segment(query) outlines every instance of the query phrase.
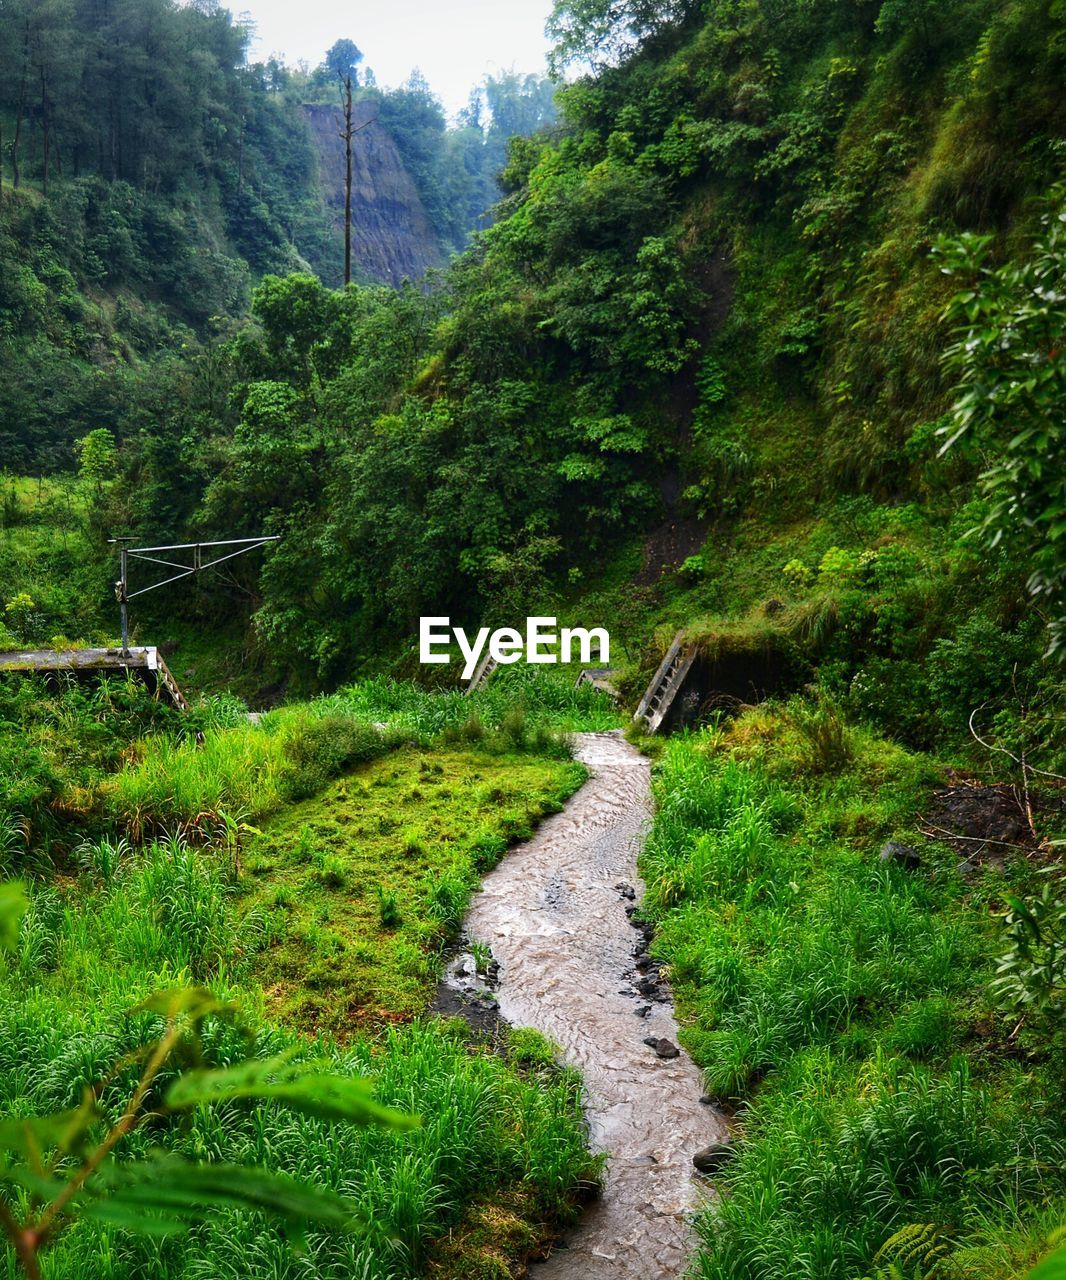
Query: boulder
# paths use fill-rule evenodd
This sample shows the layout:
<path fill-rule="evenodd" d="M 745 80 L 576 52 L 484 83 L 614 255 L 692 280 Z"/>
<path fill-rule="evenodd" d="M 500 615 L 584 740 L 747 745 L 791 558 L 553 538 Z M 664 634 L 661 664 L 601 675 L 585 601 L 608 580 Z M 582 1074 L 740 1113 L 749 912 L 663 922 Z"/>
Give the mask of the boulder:
<path fill-rule="evenodd" d="M 915 871 L 921 866 L 921 858 L 917 851 L 911 847 L 895 840 L 889 840 L 881 847 L 878 861 L 903 867 L 906 871 Z"/>
<path fill-rule="evenodd" d="M 700 1172 L 704 1174 L 712 1174 L 718 1171 L 731 1161 L 735 1154 L 735 1150 L 730 1142 L 726 1141 L 713 1143 L 695 1153 L 692 1158 L 693 1165 Z"/>
<path fill-rule="evenodd" d="M 644 1041 L 645 1044 L 654 1049 L 657 1056 L 662 1059 L 677 1059 L 680 1055 L 680 1051 L 672 1042 L 665 1038 L 646 1037 Z"/>

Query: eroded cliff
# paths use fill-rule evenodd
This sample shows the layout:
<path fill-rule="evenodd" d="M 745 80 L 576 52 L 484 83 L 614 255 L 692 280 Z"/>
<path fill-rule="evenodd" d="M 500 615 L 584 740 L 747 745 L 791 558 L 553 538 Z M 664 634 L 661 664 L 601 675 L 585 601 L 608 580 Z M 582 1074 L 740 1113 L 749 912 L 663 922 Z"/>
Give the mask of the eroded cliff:
<path fill-rule="evenodd" d="M 370 279 L 395 285 L 406 279 L 417 280 L 430 268 L 442 266 L 445 256 L 414 183 L 389 132 L 377 120 L 377 105 L 369 101 L 354 105 L 354 125 L 359 131 L 353 140 L 353 228 L 352 249 L 354 270 Z M 338 236 L 343 236 L 345 188 L 345 145 L 341 135 L 345 121 L 339 107 L 308 105 L 304 108 L 319 157 L 320 182 L 324 201 L 335 222 Z"/>

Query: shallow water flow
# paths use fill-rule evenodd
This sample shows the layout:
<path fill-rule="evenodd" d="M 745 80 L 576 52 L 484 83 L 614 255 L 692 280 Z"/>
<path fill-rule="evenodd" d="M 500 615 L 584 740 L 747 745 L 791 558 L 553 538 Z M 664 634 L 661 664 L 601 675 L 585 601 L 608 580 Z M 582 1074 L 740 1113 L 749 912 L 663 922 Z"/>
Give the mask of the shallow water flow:
<path fill-rule="evenodd" d="M 665 984 L 651 998 L 635 991 L 642 975 L 634 970 L 641 935 L 630 925 L 626 912 L 630 888 L 640 897 L 635 861 L 651 818 L 650 764 L 618 734 L 578 734 L 575 753 L 593 775 L 562 812 L 545 822 L 532 840 L 513 851 L 486 879 L 465 924 L 470 938 L 489 944 L 500 967 L 499 1010 L 512 1025 L 534 1027 L 560 1045 L 565 1060 L 583 1072 L 592 1146 L 610 1156 L 603 1198 L 589 1209 L 566 1243 L 532 1273 L 536 1280 L 660 1280 L 681 1275 L 692 1245 L 686 1217 L 699 1197 L 691 1159 L 695 1151 L 726 1136 L 718 1113 L 699 1102 L 701 1084 L 697 1068 L 684 1054 L 671 1060 L 660 1059 L 644 1038 L 664 1038 L 676 1045 L 677 1029 Z"/>

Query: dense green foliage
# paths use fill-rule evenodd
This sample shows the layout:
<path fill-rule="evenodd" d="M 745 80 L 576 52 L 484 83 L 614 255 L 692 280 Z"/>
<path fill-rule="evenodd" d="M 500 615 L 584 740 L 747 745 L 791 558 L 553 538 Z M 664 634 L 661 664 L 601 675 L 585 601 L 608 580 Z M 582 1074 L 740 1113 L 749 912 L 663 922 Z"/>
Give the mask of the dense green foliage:
<path fill-rule="evenodd" d="M 201 359 L 196 353 L 228 333 L 234 320 L 246 316 L 251 287 L 264 274 L 311 269 L 335 285 L 341 278 L 342 242 L 322 201 L 315 148 L 304 114 L 305 103 L 338 103 L 337 77 L 327 61 L 313 71 L 245 60 L 251 32 L 212 0 L 5 0 L 0 6 L 0 372 L 0 469 L 46 473 L 71 465 L 74 442 L 91 429 L 111 429 L 122 437 L 167 421 L 188 396 L 185 381 Z M 460 127 L 448 129 L 442 107 L 423 79 L 389 91 L 367 84 L 358 92 L 376 103 L 378 118 L 393 137 L 443 246 L 459 251 L 501 195 L 496 182 L 511 132 L 533 133 L 554 119 L 551 85 L 541 77 L 502 73 L 475 90 Z M 217 378 L 211 374 L 210 420 L 197 419 L 192 432 L 200 438 L 226 413 Z"/>
<path fill-rule="evenodd" d="M 1061 593 L 1054 459 L 1043 471 L 1044 498 L 1031 486 L 1042 454 L 1062 450 L 1058 437 L 1037 426 L 1021 435 L 990 419 L 941 458 L 954 393 L 985 377 L 979 351 L 945 362 L 953 324 L 977 324 L 971 303 L 944 317 L 956 281 L 942 273 L 933 242 L 956 263 L 974 233 L 987 262 L 1015 264 L 984 277 L 979 330 L 988 349 L 1030 317 L 1013 366 L 998 357 L 995 368 L 1040 419 L 1061 414 L 1060 257 L 1054 236 L 1034 249 L 1041 210 L 1058 226 L 1055 137 L 1063 130 L 1061 6 L 1030 0 L 1003 8 L 969 1 L 913 13 L 894 3 L 606 5 L 557 5 L 562 56 L 591 59 L 599 71 L 561 89 L 562 125 L 511 147 L 500 215 L 433 296 L 361 288 L 337 295 L 307 276 L 268 278 L 253 295 L 255 325 L 184 374 L 181 414 L 124 428 L 119 477 L 98 514 L 98 528 L 268 529 L 286 535 L 261 574 L 255 628 L 288 673 L 328 682 L 351 671 L 387 637 L 429 611 L 474 619 L 509 591 L 532 606 L 565 600 L 578 576 L 664 516 L 717 523 L 726 546 L 738 519 L 778 532 L 846 500 L 917 506 L 911 532 L 930 547 L 949 528 L 963 553 L 963 509 L 982 470 L 999 486 L 969 518 L 994 530 L 1005 512 L 1016 532 L 979 563 L 995 625 L 1014 626 L 1023 607 L 1017 586 L 1031 575 L 1044 613 Z M 878 657 L 920 667 L 969 618 L 932 613 L 921 641 Z M 417 83 L 392 100 L 414 132 L 442 127 Z M 910 580 L 904 546 L 882 556 L 875 577 Z M 1039 395 L 1030 395 L 1020 374 L 1030 356 L 1041 366 Z M 1007 475 L 1038 504 L 1021 510 Z M 989 452 L 1004 447 L 1013 454 L 998 470 Z M 1042 287 L 1049 291 L 1038 315 L 1029 304 Z"/>
<path fill-rule="evenodd" d="M 1066 401 L 1066 363 L 1060 351 L 1066 320 L 1066 182 L 1055 187 L 1043 220 L 1045 233 L 1024 265 L 1009 263 L 995 271 L 985 264 L 991 237 L 967 236 L 957 245 L 948 270 L 967 272 L 972 285 L 954 300 L 952 311 L 959 324 L 959 340 L 948 350 L 947 360 L 961 375 L 949 447 L 963 436 L 973 437 L 990 464 L 979 479 L 989 506 L 983 525 L 987 543 L 1019 542 L 1032 563 L 1028 590 L 1051 614 L 1052 649 L 1057 651 L 1066 637 L 1066 559 L 1061 548 L 1066 529 L 1066 473 L 1057 465 L 1066 450 L 1063 405 Z"/>
<path fill-rule="evenodd" d="M 1066 1205 L 1062 1005 L 1051 1016 L 1058 1029 L 999 1001 L 991 980 L 1006 937 L 990 918 L 1008 883 L 1032 893 L 1041 877 L 1021 850 L 1006 850 L 1006 863 L 960 873 L 957 851 L 919 836 L 932 764 L 864 734 L 841 728 L 840 749 L 826 761 L 825 737 L 808 716 L 759 710 L 723 731 L 670 744 L 658 772 L 659 813 L 641 865 L 649 887 L 644 909 L 660 925 L 657 943 L 688 1027 L 682 1035 L 714 1094 L 736 1105 L 745 1141 L 725 1177 L 722 1200 L 700 1218 L 703 1247 L 694 1273 L 709 1280 L 775 1276 L 842 1277 L 861 1275 L 888 1241 L 886 1264 L 905 1256 L 900 1229 L 926 1223 L 943 1243 L 937 1276 L 1019 1274 L 1037 1257 Z M 922 864 L 917 870 L 875 861 L 878 844 L 887 836 L 922 842 Z"/>

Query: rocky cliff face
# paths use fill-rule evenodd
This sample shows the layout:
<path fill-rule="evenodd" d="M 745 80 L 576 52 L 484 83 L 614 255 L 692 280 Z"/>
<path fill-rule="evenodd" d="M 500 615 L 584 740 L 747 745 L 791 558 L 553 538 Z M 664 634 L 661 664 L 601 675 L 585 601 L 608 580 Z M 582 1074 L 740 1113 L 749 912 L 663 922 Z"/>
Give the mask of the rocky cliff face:
<path fill-rule="evenodd" d="M 353 140 L 353 212 L 352 253 L 354 270 L 376 281 L 397 285 L 405 279 L 418 280 L 428 269 L 442 265 L 445 256 L 414 184 L 388 131 L 376 121 L 377 107 L 372 103 L 357 103 L 354 123 L 360 130 Z M 338 236 L 343 236 L 345 185 L 345 144 L 340 135 L 345 121 L 340 108 L 310 104 L 304 107 L 319 157 L 320 181 L 324 200 L 335 221 Z"/>

